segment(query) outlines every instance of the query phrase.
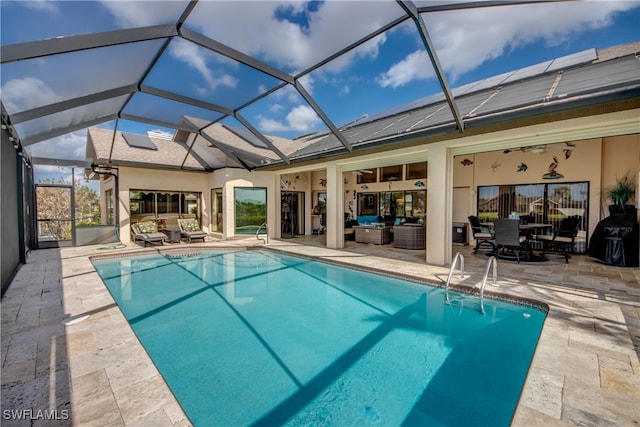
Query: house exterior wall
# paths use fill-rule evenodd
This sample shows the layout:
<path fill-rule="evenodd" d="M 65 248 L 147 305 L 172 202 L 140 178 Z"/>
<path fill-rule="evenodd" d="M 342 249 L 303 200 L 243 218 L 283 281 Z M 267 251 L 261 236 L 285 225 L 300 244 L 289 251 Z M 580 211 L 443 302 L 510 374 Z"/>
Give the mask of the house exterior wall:
<path fill-rule="evenodd" d="M 22 161 L 9 138 L 9 132 L 1 130 L 0 163 L 1 184 L 0 189 L 1 223 L 0 232 L 0 266 L 2 295 L 6 291 L 15 272 L 21 263 L 25 263 L 25 248 L 23 240 L 25 221 L 22 210 L 22 181 L 19 176 L 24 173 L 24 167 Z"/>
<path fill-rule="evenodd" d="M 250 171 L 229 168 L 217 170 L 211 173 L 120 167 L 119 211 L 122 240 L 130 239 L 128 199 L 130 189 L 178 191 L 196 191 L 201 193 L 202 222 L 204 230 L 209 231 L 212 188 L 221 188 L 223 192 L 223 238 L 233 237 L 235 233 L 234 188 L 239 187 L 263 187 L 267 189 L 267 219 L 270 237 L 280 237 L 280 195 L 282 190 L 305 192 L 306 233 L 310 234 L 312 225 L 311 212 L 320 191 L 327 192 L 328 199 L 327 214 L 327 247 L 343 247 L 342 226 L 344 212 L 348 212 L 353 191 L 362 192 L 352 171 L 422 161 L 429 161 L 429 176 L 425 181 L 427 192 L 427 263 L 444 264 L 450 262 L 452 219 L 456 218 L 460 203 L 465 204 L 465 212 L 475 211 L 477 186 L 484 185 L 590 181 L 589 235 L 606 214 L 601 208 L 602 190 L 614 184 L 616 179 L 627 171 L 640 176 L 640 139 L 636 110 L 598 116 L 598 120 L 583 118 L 430 143 L 418 140 L 409 147 L 335 160 L 329 159 L 324 163 L 290 167 L 276 171 Z M 541 176 L 548 172 L 554 155 L 558 160 L 557 171 L 565 176 L 557 180 L 543 180 Z M 520 146 L 548 144 L 547 152 L 543 154 L 518 150 Z M 391 183 L 391 190 L 414 189 L 412 180 Z M 366 191 L 389 191 L 389 182 L 370 184 Z M 567 141 L 575 145 L 567 159 L 563 150 Z M 527 170 L 518 172 L 518 165 L 527 164 Z M 339 206 L 331 206 L 332 195 Z M 466 158 L 472 164 L 462 165 Z"/>
<path fill-rule="evenodd" d="M 620 136 L 603 138 L 602 153 L 602 164 L 601 183 L 600 190 L 605 190 L 615 185 L 616 181 L 627 173 L 636 176 L 636 183 L 638 188 L 636 191 L 635 206 L 640 208 L 640 134 L 633 134 Z M 608 205 L 610 202 L 601 198 L 602 201 L 601 210 L 602 217 L 608 214 Z"/>
<path fill-rule="evenodd" d="M 259 171 L 249 171 L 242 169 L 225 168 L 215 171 L 211 176 L 208 184 L 207 197 L 208 208 L 210 208 L 210 190 L 214 188 L 222 188 L 223 192 L 223 238 L 232 238 L 235 234 L 235 199 L 234 192 L 236 187 L 262 187 L 267 189 L 267 223 L 270 237 L 275 237 L 279 220 L 280 192 L 280 186 L 276 184 L 277 175 L 273 172 Z"/>
<path fill-rule="evenodd" d="M 120 166 L 118 170 L 119 201 L 118 205 L 121 242 L 131 242 L 130 216 L 129 191 L 139 189 L 162 191 L 192 191 L 202 193 L 201 208 L 203 229 L 208 232 L 210 201 L 209 174 L 201 172 L 135 168 Z M 101 195 L 106 189 L 101 188 Z"/>
<path fill-rule="evenodd" d="M 564 144 L 556 144 L 547 147 L 547 151 L 542 154 L 514 149 L 507 153 L 502 150 L 455 156 L 453 165 L 454 171 L 454 187 L 469 187 L 470 205 L 474 214 L 476 209 L 476 191 L 478 186 L 514 184 L 555 183 L 585 181 L 590 182 L 589 207 L 589 236 L 599 221 L 608 214 L 602 190 L 615 184 L 616 179 L 628 172 L 636 175 L 640 170 L 640 135 L 636 134 L 574 141 L 570 141 L 574 146 L 568 159 L 563 152 Z M 553 155 L 558 159 L 557 171 L 564 177 L 554 180 L 542 179 L 542 175 L 548 172 L 549 166 L 553 161 Z M 526 171 L 518 171 L 519 166 L 523 163 L 527 165 Z"/>

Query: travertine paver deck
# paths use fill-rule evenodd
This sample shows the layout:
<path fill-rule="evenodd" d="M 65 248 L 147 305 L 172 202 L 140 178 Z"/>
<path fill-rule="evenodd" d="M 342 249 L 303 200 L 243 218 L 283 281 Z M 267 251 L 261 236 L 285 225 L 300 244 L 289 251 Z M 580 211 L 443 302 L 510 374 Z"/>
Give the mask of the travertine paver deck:
<path fill-rule="evenodd" d="M 33 251 L 16 276 L 2 301 L 2 425 L 153 426 L 182 426 L 190 423 L 128 325 L 89 261 L 91 255 L 140 251 L 138 246 L 109 250 L 95 246 Z M 640 337 L 640 270 L 605 266 L 583 256 L 574 256 L 567 266 L 560 257 L 551 256 L 550 261 L 540 264 L 500 262 L 498 292 L 540 300 L 549 305 L 550 309 L 513 423 L 517 426 L 623 426 L 640 424 L 640 365 L 638 357 Z M 298 253 L 413 275 L 437 281 L 445 280 L 448 268 L 424 265 L 424 251 L 409 251 L 383 246 L 348 243 L 344 250 L 336 251 L 319 246 L 318 238 L 272 241 L 273 247 Z M 480 283 L 487 259 L 485 254 L 472 255 L 469 247 L 455 247 L 465 254 L 465 277 L 454 282 L 473 286 Z M 204 243 L 217 246 L 255 244 L 255 240 Z M 490 425 L 490 420 L 479 420 L 479 425 Z M 31 418 L 17 421 L 16 416 Z"/>

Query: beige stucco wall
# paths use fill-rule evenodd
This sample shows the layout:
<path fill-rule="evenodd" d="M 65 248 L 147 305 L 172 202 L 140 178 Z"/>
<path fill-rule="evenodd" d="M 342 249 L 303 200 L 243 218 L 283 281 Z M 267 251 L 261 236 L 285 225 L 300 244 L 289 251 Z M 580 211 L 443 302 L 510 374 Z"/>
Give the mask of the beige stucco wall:
<path fill-rule="evenodd" d="M 635 206 L 640 208 L 640 134 L 634 134 L 614 137 L 603 138 L 602 157 L 601 185 L 598 191 L 612 187 L 618 179 L 629 173 L 636 176 L 636 183 L 638 188 L 634 202 Z M 601 208 L 604 217 L 607 212 L 607 207 L 609 201 L 601 199 L 603 202 Z"/>
<path fill-rule="evenodd" d="M 276 183 L 277 175 L 272 172 L 252 172 L 242 169 L 235 169 L 228 168 L 215 171 L 210 176 L 207 185 L 207 208 L 210 209 L 210 190 L 214 188 L 222 188 L 223 194 L 223 232 L 221 237 L 226 238 L 232 238 L 235 234 L 235 204 L 234 189 L 237 187 L 262 187 L 267 189 L 267 219 L 269 236 L 275 237 L 279 222 L 280 188 Z M 209 224 L 209 217 L 206 223 Z"/>
<path fill-rule="evenodd" d="M 608 215 L 602 196 L 602 189 L 614 184 L 616 180 L 628 171 L 637 175 L 640 171 L 640 134 L 574 141 L 570 142 L 574 145 L 567 159 L 563 150 L 567 146 L 563 143 L 548 145 L 546 153 L 541 154 L 512 148 L 507 154 L 502 150 L 454 156 L 454 187 L 469 187 L 470 206 L 475 214 L 476 206 L 476 190 L 478 186 L 508 184 L 554 183 L 586 181 L 590 182 L 589 213 L 589 229 L 591 233 L 599 220 Z M 565 177 L 553 180 L 542 179 L 543 175 L 548 172 L 554 156 L 558 161 L 557 171 Z M 518 167 L 523 163 L 527 165 L 526 171 L 518 171 Z"/>
<path fill-rule="evenodd" d="M 183 191 L 190 191 L 202 193 L 201 207 L 203 228 L 208 232 L 210 201 L 210 195 L 209 186 L 210 174 L 201 172 L 149 169 L 126 167 L 120 166 L 118 170 L 119 188 L 119 205 L 120 237 L 123 242 L 131 241 L 129 194 L 130 190 Z"/>

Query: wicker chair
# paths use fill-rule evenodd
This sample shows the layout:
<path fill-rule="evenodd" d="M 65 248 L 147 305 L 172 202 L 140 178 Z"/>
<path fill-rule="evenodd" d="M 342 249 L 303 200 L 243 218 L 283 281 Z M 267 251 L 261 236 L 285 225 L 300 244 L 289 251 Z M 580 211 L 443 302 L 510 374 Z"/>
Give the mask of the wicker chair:
<path fill-rule="evenodd" d="M 412 224 L 394 225 L 393 232 L 393 240 L 395 248 L 399 248 L 415 250 L 426 249 L 426 229 L 424 225 Z"/>

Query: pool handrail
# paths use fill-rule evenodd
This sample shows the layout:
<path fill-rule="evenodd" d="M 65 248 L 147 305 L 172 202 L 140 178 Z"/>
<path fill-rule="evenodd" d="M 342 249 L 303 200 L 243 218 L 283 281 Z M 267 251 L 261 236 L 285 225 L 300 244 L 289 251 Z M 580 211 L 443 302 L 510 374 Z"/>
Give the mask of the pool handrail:
<path fill-rule="evenodd" d="M 464 276 L 464 256 L 461 252 L 457 252 L 451 265 L 448 275 L 445 287 L 445 303 L 450 304 L 449 296 L 448 293 L 450 285 L 450 282 L 452 278 L 455 267 L 459 260 L 460 266 L 460 277 L 463 278 Z"/>
<path fill-rule="evenodd" d="M 267 245 L 269 244 L 269 240 L 268 227 L 267 222 L 263 222 L 258 228 L 256 231 L 256 239 L 259 240 L 263 241 L 264 244 Z M 260 230 L 264 227 L 266 232 L 266 242 L 264 238 L 259 237 Z"/>
<path fill-rule="evenodd" d="M 489 273 L 492 265 L 493 267 L 493 286 L 499 286 L 497 283 L 497 259 L 495 256 L 491 256 L 488 261 L 487 265 L 481 286 L 480 291 L 480 311 L 482 314 L 486 314 L 484 307 L 484 292 Z"/>

